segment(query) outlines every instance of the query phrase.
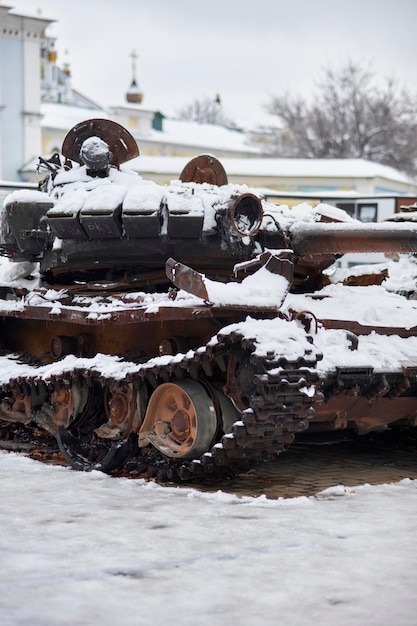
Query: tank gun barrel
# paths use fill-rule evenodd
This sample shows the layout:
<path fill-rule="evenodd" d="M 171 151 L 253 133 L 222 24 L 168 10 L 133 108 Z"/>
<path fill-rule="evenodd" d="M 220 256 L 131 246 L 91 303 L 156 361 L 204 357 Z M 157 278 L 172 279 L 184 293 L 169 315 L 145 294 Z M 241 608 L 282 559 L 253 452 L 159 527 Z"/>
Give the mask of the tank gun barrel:
<path fill-rule="evenodd" d="M 309 224 L 298 223 L 292 227 L 289 234 L 291 247 L 297 256 L 318 255 L 357 253 L 368 253 L 372 252 L 387 253 L 417 253 L 417 224 L 390 224 L 380 223 L 376 224 L 338 223 L 318 223 L 313 226 Z"/>

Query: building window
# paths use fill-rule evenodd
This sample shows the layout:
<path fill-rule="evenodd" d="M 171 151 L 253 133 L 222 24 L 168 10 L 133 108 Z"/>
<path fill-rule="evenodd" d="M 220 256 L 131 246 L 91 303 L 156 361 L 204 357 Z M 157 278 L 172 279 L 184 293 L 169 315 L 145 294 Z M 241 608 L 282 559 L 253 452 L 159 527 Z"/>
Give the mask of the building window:
<path fill-rule="evenodd" d="M 363 222 L 369 223 L 370 222 L 377 222 L 377 203 L 371 204 L 358 204 L 357 209 L 357 218 Z"/>
<path fill-rule="evenodd" d="M 377 203 L 360 203 L 340 202 L 335 204 L 337 207 L 344 210 L 352 217 L 361 221 L 365 223 L 376 222 L 377 220 Z"/>

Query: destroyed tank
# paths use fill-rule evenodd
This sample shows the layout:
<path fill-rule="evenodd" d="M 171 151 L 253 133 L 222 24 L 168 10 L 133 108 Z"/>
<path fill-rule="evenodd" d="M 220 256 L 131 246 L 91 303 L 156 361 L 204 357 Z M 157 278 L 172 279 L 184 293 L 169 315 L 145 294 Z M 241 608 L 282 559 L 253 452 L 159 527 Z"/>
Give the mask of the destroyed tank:
<path fill-rule="evenodd" d="M 64 139 L 61 154 L 39 162 L 49 170 L 38 191 L 18 190 L 6 197 L 1 215 L 0 316 L 1 320 L 0 395 L 0 437 L 22 447 L 56 440 L 66 461 L 77 470 L 126 471 L 175 481 L 234 473 L 276 456 L 302 435 L 337 432 L 363 434 L 392 425 L 417 425 L 417 304 L 415 297 L 417 223 L 362 224 L 330 205 L 288 207 L 267 203 L 252 188 L 228 183 L 226 172 L 214 155 L 198 155 L 187 164 L 178 179 L 164 186 L 145 179 L 123 165 L 140 153 L 129 131 L 109 120 L 92 119 L 73 127 Z M 335 262 L 348 252 L 382 252 L 390 257 L 384 265 L 355 267 L 348 271 L 336 267 Z M 410 279 L 407 287 L 402 281 L 406 265 Z"/>

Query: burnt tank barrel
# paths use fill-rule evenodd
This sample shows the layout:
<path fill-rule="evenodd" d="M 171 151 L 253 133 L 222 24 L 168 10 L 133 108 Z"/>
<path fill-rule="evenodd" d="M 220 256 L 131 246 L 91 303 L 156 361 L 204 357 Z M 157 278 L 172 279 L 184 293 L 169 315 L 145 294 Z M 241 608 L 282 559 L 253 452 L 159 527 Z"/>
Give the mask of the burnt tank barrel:
<path fill-rule="evenodd" d="M 381 253 L 417 253 L 417 224 L 391 224 L 381 223 L 375 224 L 327 223 L 318 223 L 313 226 L 309 224 L 297 224 L 290 230 L 290 246 L 297 256 L 378 252 Z"/>

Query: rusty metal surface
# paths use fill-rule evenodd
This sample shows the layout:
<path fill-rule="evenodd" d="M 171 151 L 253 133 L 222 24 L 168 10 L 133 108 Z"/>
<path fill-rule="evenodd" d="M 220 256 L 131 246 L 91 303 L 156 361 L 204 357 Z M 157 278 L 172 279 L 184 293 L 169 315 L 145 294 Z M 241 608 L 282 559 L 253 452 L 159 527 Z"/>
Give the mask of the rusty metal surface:
<path fill-rule="evenodd" d="M 182 171 L 179 178 L 183 182 L 207 183 L 220 186 L 228 183 L 227 175 L 222 165 L 218 159 L 211 155 L 202 154 L 195 157 L 188 162 Z"/>
<path fill-rule="evenodd" d="M 209 298 L 205 284 L 203 275 L 189 267 L 170 258 L 166 261 L 166 272 L 168 277 L 175 286 L 201 298 L 207 302 Z"/>
<path fill-rule="evenodd" d="M 54 305 L 37 306 L 27 305 L 21 310 L 7 310 L 1 311 L 1 317 L 25 320 L 33 320 L 46 321 L 55 320 L 91 326 L 104 326 L 110 323 L 120 325 L 132 325 L 140 323 L 148 323 L 158 320 L 169 320 L 176 321 L 218 317 L 226 319 L 237 316 L 236 306 L 208 306 L 204 305 L 176 306 L 160 306 L 152 310 L 147 305 L 133 304 L 122 309 L 110 310 L 104 315 L 91 316 L 91 310 L 75 306 L 65 305 L 61 306 L 59 313 L 53 311 Z M 259 310 L 259 306 L 253 305 L 239 307 L 242 311 L 242 318 L 248 311 Z"/>
<path fill-rule="evenodd" d="M 263 216 L 263 209 L 261 201 L 258 197 L 251 193 L 244 193 L 235 201 L 231 209 L 231 223 L 233 228 L 238 235 L 243 237 L 248 236 L 253 236 L 257 234 L 262 224 Z"/>
<path fill-rule="evenodd" d="M 291 240 L 291 246 L 296 255 L 303 256 L 329 254 L 339 254 L 367 252 L 376 252 L 391 253 L 395 252 L 410 253 L 417 252 L 417 230 L 410 225 L 406 229 L 402 229 L 397 225 L 392 225 L 388 223 L 373 224 L 371 228 L 368 224 L 352 225 L 344 223 L 318 223 L 313 226 L 298 225 L 293 227 L 290 234 Z"/>
<path fill-rule="evenodd" d="M 112 164 L 117 167 L 121 164 L 139 155 L 139 150 L 135 140 L 131 134 L 122 126 L 110 120 L 102 119 L 91 119 L 82 122 L 73 127 L 67 134 L 62 145 L 62 153 L 66 158 L 82 164 L 80 154 L 81 146 L 86 139 L 92 136 L 96 136 L 106 142 L 109 147 L 113 157 Z"/>
<path fill-rule="evenodd" d="M 368 335 L 375 331 L 375 327 L 370 325 L 365 325 L 352 320 L 339 320 L 320 318 L 320 323 L 327 329 L 345 329 L 357 335 Z M 394 335 L 402 337 L 412 337 L 417 335 L 417 326 L 406 326 L 402 327 L 390 326 L 385 326 L 379 325 L 377 329 L 378 335 Z"/>

